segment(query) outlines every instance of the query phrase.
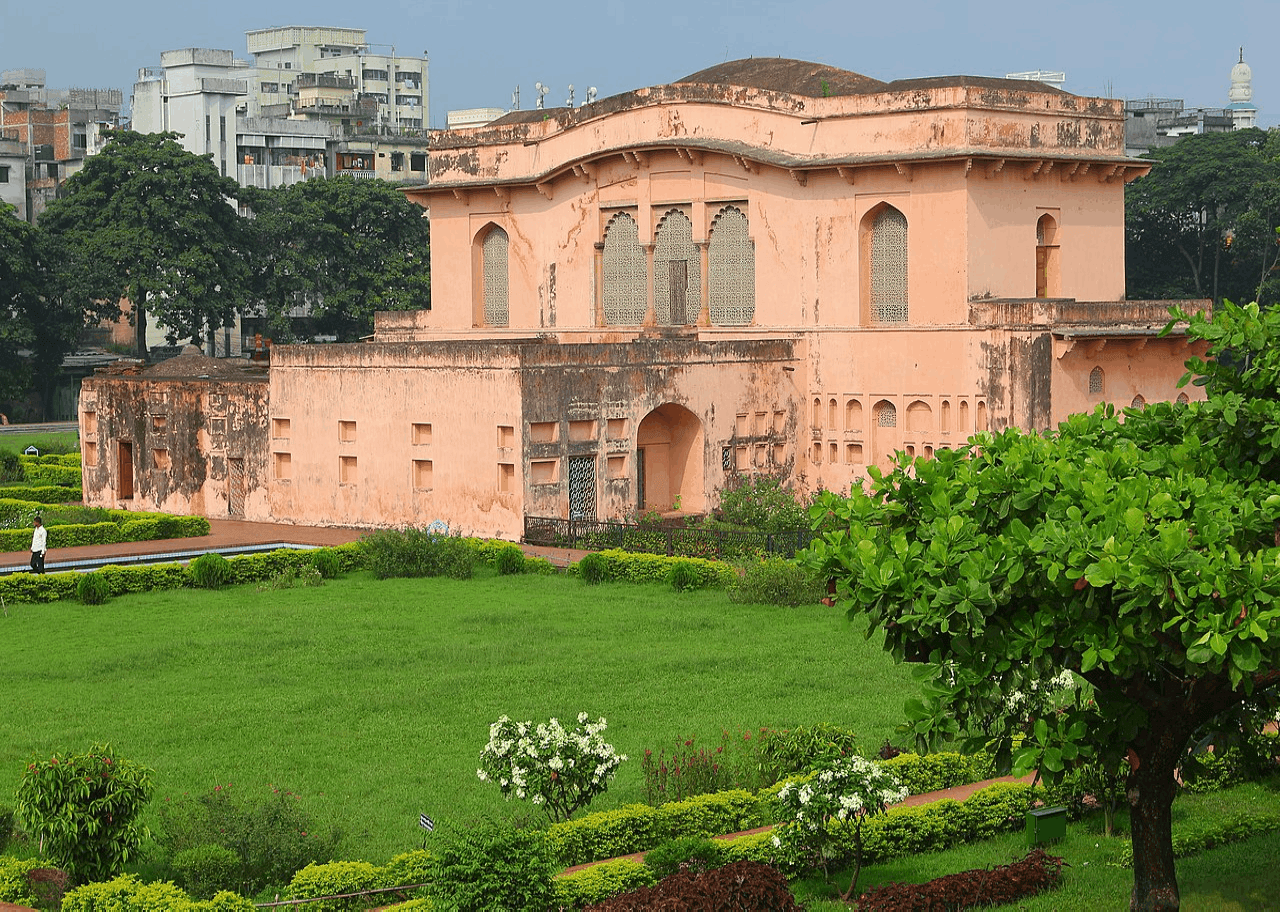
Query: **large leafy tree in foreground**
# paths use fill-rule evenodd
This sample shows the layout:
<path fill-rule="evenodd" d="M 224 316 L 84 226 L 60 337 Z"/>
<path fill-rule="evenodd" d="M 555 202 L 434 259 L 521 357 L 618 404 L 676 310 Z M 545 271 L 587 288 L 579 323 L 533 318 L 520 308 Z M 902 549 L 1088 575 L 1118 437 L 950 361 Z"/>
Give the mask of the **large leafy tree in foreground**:
<path fill-rule="evenodd" d="M 1055 433 L 1040 435 L 1012 431 L 980 435 L 959 451 L 939 451 L 935 459 L 907 463 L 848 498 L 824 494 L 814 509 L 826 525 L 807 558 L 837 580 L 841 605 L 870 617 L 897 659 L 921 663 L 926 695 L 906 707 L 912 729 L 925 745 L 956 739 L 994 749 L 1007 767 L 1039 770 L 1051 781 L 1081 763 L 1126 764 L 1134 863 L 1133 910 L 1174 910 L 1180 905 L 1170 833 L 1176 771 L 1199 731 L 1274 695 L 1280 670 L 1280 315 L 1226 304 L 1213 319 L 1191 318 L 1190 334 L 1211 341 L 1211 355 L 1231 351 L 1236 367 L 1194 359 L 1188 365 L 1208 387 L 1208 403 L 1160 404 L 1116 416 L 1109 408 L 1070 418 Z M 1013 694 L 1026 694 L 1066 669 L 1083 685 L 1061 710 L 1028 723 L 1010 711 Z"/>
<path fill-rule="evenodd" d="M 247 296 L 248 270 L 246 260 L 248 234 L 232 203 L 241 190 L 234 180 L 221 176 L 209 158 L 184 151 L 173 133 L 142 134 L 117 130 L 103 151 L 87 159 L 83 170 L 67 181 L 66 195 L 49 206 L 40 224 L 55 246 L 63 296 L 86 307 L 129 299 L 139 350 L 144 351 L 147 313 L 165 326 L 168 340 L 202 339 L 206 332 L 229 324 Z"/>
<path fill-rule="evenodd" d="M 304 181 L 286 188 L 249 192 L 256 241 L 253 262 L 256 292 L 274 340 L 287 341 L 293 337 L 290 315 L 295 308 L 303 305 L 315 330 L 348 342 L 372 331 L 375 311 L 425 309 L 429 308 L 429 226 L 423 208 L 410 202 L 399 189 L 385 181 L 342 177 Z"/>

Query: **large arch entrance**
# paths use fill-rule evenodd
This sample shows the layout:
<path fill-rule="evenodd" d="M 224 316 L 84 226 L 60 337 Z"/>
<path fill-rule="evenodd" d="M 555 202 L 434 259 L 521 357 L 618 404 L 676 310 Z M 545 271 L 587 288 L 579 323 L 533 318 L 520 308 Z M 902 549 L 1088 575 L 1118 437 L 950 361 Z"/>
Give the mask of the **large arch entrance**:
<path fill-rule="evenodd" d="M 703 434 L 701 422 L 692 412 L 680 405 L 669 403 L 652 410 L 639 424 L 637 436 L 637 506 L 640 510 L 700 512 L 705 509 Z"/>

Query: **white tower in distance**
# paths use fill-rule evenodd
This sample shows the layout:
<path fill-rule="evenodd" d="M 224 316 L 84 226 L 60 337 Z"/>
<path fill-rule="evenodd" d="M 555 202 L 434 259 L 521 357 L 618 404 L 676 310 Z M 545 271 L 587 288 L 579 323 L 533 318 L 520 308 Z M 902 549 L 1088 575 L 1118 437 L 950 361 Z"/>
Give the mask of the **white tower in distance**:
<path fill-rule="evenodd" d="M 1231 87 L 1229 91 L 1229 104 L 1226 109 L 1231 112 L 1234 129 L 1242 129 L 1256 126 L 1257 110 L 1252 102 L 1251 69 L 1243 60 L 1243 48 L 1241 48 L 1239 62 L 1233 66 L 1231 73 Z"/>

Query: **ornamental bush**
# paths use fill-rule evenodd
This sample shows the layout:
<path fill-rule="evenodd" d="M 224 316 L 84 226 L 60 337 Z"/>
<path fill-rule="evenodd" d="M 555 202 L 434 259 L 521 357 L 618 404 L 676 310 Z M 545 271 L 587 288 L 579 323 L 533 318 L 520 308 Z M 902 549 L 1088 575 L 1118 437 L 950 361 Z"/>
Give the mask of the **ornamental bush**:
<path fill-rule="evenodd" d="M 736 603 L 768 604 L 789 607 L 818 604 L 826 593 L 823 583 L 811 569 L 801 566 L 795 561 L 777 557 L 769 557 L 762 560 L 744 563 L 739 569 L 739 573 L 728 589 L 729 598 Z"/>
<path fill-rule="evenodd" d="M 255 906 L 251 900 L 226 891 L 217 893 L 210 900 L 194 901 L 183 891 L 172 883 L 144 883 L 135 875 L 123 875 L 110 881 L 90 883 L 66 893 L 60 912 L 255 912 Z"/>
<path fill-rule="evenodd" d="M 479 553 L 471 540 L 455 535 L 434 532 L 424 529 L 409 528 L 402 530 L 381 530 L 363 536 L 360 541 L 366 566 L 377 579 L 400 578 L 445 577 L 455 579 L 471 579 Z"/>
<path fill-rule="evenodd" d="M 107 879 L 119 873 L 135 856 L 148 831 L 139 821 L 152 792 L 151 769 L 117 756 L 111 745 L 95 744 L 84 754 L 58 755 L 29 764 L 17 789 L 17 815 L 32 837 L 38 840 L 48 858 L 79 882 Z"/>
<path fill-rule="evenodd" d="M 883 814 L 888 806 L 901 801 L 908 795 L 895 776 L 873 762 L 855 755 L 838 761 L 804 782 L 788 784 L 778 791 L 777 800 L 787 821 L 774 830 L 774 845 L 797 859 L 801 867 L 813 870 L 820 868 L 830 879 L 829 860 L 833 857 L 832 844 L 841 838 L 841 830 L 852 837 L 854 861 L 853 872 L 849 887 L 840 896 L 846 902 L 854 895 L 863 860 L 863 824 L 870 817 Z"/>
<path fill-rule="evenodd" d="M 555 898 L 554 877 L 557 867 L 548 847 L 544 833 L 536 830 L 507 828 L 488 822 L 447 834 L 434 856 L 430 892 L 445 908 L 459 912 L 543 912 L 552 907 Z"/>
<path fill-rule="evenodd" d="M 110 597 L 110 587 L 104 576 L 96 572 L 82 574 L 76 585 L 77 598 L 84 604 L 89 605 L 101 605 Z"/>
<path fill-rule="evenodd" d="M 494 781 L 508 800 L 513 796 L 541 806 L 552 821 L 567 821 L 574 812 L 588 805 L 596 796 L 605 792 L 617 768 L 628 757 L 619 754 L 602 736 L 608 725 L 603 717 L 592 723 L 584 712 L 579 714 L 575 728 L 567 729 L 554 717 L 546 723 L 514 722 L 504 715 L 490 726 L 490 740 L 482 751 L 477 774 L 481 781 Z"/>
<path fill-rule="evenodd" d="M 233 574 L 229 561 L 221 555 L 211 552 L 203 555 L 192 561 L 189 566 L 190 575 L 194 585 L 199 588 L 210 589 L 217 589 L 226 585 L 231 581 Z"/>

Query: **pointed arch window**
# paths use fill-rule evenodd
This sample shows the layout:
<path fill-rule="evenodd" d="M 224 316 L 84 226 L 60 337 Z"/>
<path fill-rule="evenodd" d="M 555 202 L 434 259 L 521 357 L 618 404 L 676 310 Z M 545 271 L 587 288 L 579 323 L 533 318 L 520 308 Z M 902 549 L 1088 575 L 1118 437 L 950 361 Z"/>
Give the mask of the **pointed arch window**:
<path fill-rule="evenodd" d="M 1090 394 L 1095 395 L 1101 395 L 1104 391 L 1104 372 L 1100 366 L 1096 366 L 1090 371 L 1088 389 Z"/>
<path fill-rule="evenodd" d="M 750 239 L 748 219 L 742 209 L 731 205 L 723 208 L 718 212 L 712 224 L 708 247 L 708 275 L 709 313 L 711 322 L 716 325 L 749 325 L 754 318 L 755 298 L 755 271 L 754 248 Z"/>
<path fill-rule="evenodd" d="M 682 325 L 696 322 L 701 308 L 701 277 L 700 258 L 692 238 L 692 222 L 686 214 L 678 209 L 671 209 L 664 215 L 657 228 L 654 258 L 654 301 L 656 322 L 663 325 Z"/>
<path fill-rule="evenodd" d="M 870 245 L 868 286 L 871 321 L 883 323 L 904 323 L 908 321 L 908 227 L 905 215 L 893 206 L 885 205 L 872 218 L 870 229 Z"/>
<path fill-rule="evenodd" d="M 630 214 L 621 211 L 610 219 L 606 227 L 603 254 L 603 300 L 604 322 L 608 325 L 638 325 L 644 322 L 647 306 L 647 267 L 645 254 L 638 241 L 638 225 Z"/>
<path fill-rule="evenodd" d="M 508 261 L 509 239 L 505 230 L 495 225 L 486 234 L 482 243 L 483 326 L 507 326 L 509 321 L 509 284 Z"/>

